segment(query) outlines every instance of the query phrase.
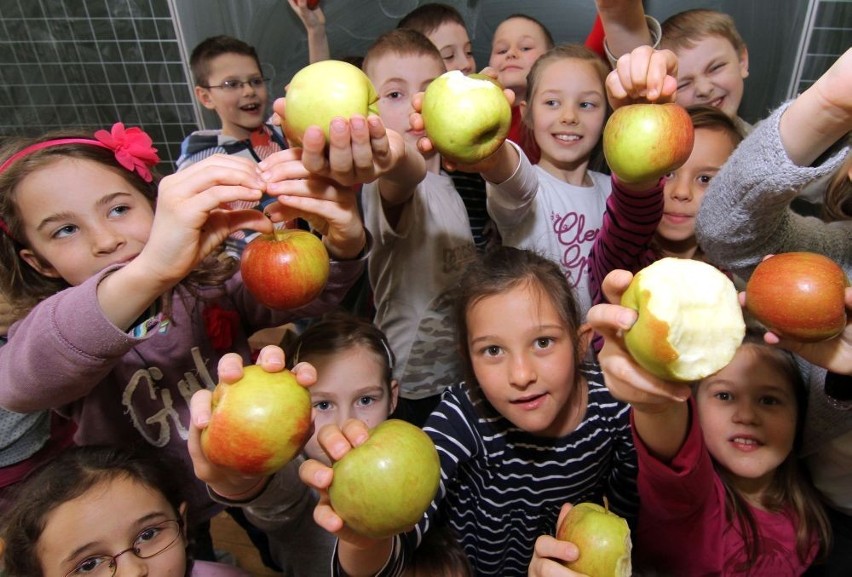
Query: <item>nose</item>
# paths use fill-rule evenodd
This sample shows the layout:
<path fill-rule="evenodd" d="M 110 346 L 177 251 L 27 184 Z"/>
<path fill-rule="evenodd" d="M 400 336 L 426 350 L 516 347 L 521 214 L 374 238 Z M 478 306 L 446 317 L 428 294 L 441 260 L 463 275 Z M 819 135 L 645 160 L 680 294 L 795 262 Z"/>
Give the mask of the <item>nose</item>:
<path fill-rule="evenodd" d="M 243 81 L 240 85 L 243 94 L 247 94 L 249 95 L 254 94 L 257 90 L 251 83 L 250 81 Z"/>
<path fill-rule="evenodd" d="M 693 85 L 695 97 L 699 99 L 709 99 L 709 98 L 713 91 L 713 84 L 704 75 L 694 78 Z"/>
<path fill-rule="evenodd" d="M 510 361 L 509 370 L 509 383 L 512 387 L 520 389 L 525 389 L 536 381 L 537 376 L 534 368 L 525 355 L 514 355 Z"/>
<path fill-rule="evenodd" d="M 565 124 L 576 124 L 578 120 L 577 112 L 574 106 L 566 105 L 561 107 L 560 121 Z"/>
<path fill-rule="evenodd" d="M 134 554 L 124 554 L 132 551 L 132 548 L 120 553 L 114 557 L 116 565 L 114 577 L 143 577 L 148 575 L 148 565 L 146 560 L 138 557 Z"/>
<path fill-rule="evenodd" d="M 677 173 L 674 173 L 666 180 L 665 191 L 672 199 L 686 202 L 692 199 L 692 193 L 690 185 L 685 178 L 678 178 Z"/>
<path fill-rule="evenodd" d="M 758 420 L 758 414 L 750 400 L 742 399 L 736 403 L 733 418 L 734 422 L 746 424 L 755 424 Z"/>
<path fill-rule="evenodd" d="M 116 227 L 105 225 L 94 230 L 92 234 L 92 249 L 94 253 L 100 255 L 113 253 L 126 243 L 124 237 Z"/>

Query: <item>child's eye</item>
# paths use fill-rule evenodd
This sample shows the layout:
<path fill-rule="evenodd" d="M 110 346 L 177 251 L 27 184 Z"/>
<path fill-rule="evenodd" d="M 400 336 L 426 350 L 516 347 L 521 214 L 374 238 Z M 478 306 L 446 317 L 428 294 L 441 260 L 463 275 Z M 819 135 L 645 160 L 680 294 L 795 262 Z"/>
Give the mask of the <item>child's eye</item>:
<path fill-rule="evenodd" d="M 386 98 L 388 98 L 394 100 L 399 99 L 403 97 L 403 93 L 400 91 L 392 91 L 388 93 L 387 92 Z"/>
<path fill-rule="evenodd" d="M 586 101 L 580 103 L 580 108 L 583 109 L 593 109 L 597 108 L 597 104 L 593 102 Z"/>
<path fill-rule="evenodd" d="M 501 351 L 501 347 L 494 345 L 485 347 L 481 352 L 486 356 L 494 357 L 499 355 Z"/>
<path fill-rule="evenodd" d="M 120 205 L 111 209 L 110 216 L 120 216 L 130 211 L 130 207 L 126 205 Z"/>
<path fill-rule="evenodd" d="M 716 64 L 712 66 L 711 65 L 710 71 L 713 72 L 717 71 L 721 69 L 725 66 L 725 63 L 723 62 L 721 63 Z"/>
<path fill-rule="evenodd" d="M 713 177 L 713 175 L 699 175 L 698 178 L 699 183 L 703 184 L 705 185 L 710 183 Z"/>
<path fill-rule="evenodd" d="M 714 394 L 714 397 L 719 400 L 723 401 L 727 401 L 732 399 L 732 395 L 730 393 L 722 391 L 723 392 L 718 392 Z"/>
<path fill-rule="evenodd" d="M 85 559 L 76 566 L 69 575 L 85 575 L 93 573 L 99 570 L 100 566 L 104 563 L 110 563 L 113 559 L 103 556 L 99 556 L 97 557 L 90 557 Z"/>
<path fill-rule="evenodd" d="M 150 527 L 142 530 L 139 534 L 136 539 L 135 544 L 142 543 L 155 539 L 162 530 L 158 527 Z"/>
<path fill-rule="evenodd" d="M 331 409 L 332 405 L 332 403 L 328 401 L 319 401 L 315 403 L 314 402 L 313 406 L 316 410 L 321 411 L 327 411 Z"/>
<path fill-rule="evenodd" d="M 539 349 L 544 349 L 548 348 L 553 345 L 554 339 L 550 337 L 541 337 L 535 340 L 535 347 Z"/>
<path fill-rule="evenodd" d="M 63 238 L 71 235 L 77 231 L 78 227 L 76 225 L 72 225 L 68 224 L 58 229 L 52 234 L 52 238 Z"/>
<path fill-rule="evenodd" d="M 690 87 L 691 83 L 691 81 L 687 81 L 685 82 L 679 83 L 677 86 L 677 90 L 681 91 L 685 90 Z"/>
<path fill-rule="evenodd" d="M 366 407 L 371 405 L 375 403 L 376 399 L 370 396 L 363 396 L 358 399 L 357 404 L 360 407 Z"/>
<path fill-rule="evenodd" d="M 555 99 L 548 99 L 543 102 L 545 106 L 550 108 L 554 108 L 559 106 L 559 101 Z"/>
<path fill-rule="evenodd" d="M 781 404 L 781 400 L 773 396 L 765 396 L 760 399 L 761 404 L 768 405 L 772 406 Z"/>
<path fill-rule="evenodd" d="M 664 175 L 665 179 L 670 180 L 676 177 L 676 172 L 669 172 Z"/>

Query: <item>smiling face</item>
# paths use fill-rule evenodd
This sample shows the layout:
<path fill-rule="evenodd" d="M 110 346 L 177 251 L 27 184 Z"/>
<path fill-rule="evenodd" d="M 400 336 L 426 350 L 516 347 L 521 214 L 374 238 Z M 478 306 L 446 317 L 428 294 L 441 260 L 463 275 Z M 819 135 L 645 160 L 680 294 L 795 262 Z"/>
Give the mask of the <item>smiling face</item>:
<path fill-rule="evenodd" d="M 536 285 L 523 283 L 501 293 L 481 298 L 469 307 L 466 314 L 467 344 L 474 374 L 484 396 L 495 409 L 520 429 L 540 436 L 557 437 L 566 435 L 576 427 L 585 404 L 584 387 L 577 382 L 574 371 L 575 340 L 578 336 L 570 332 L 549 297 Z"/>
<path fill-rule="evenodd" d="M 317 372 L 317 382 L 309 388 L 314 414 L 314 432 L 304 448 L 310 458 L 316 459 L 330 466 L 330 459 L 317 443 L 316 434 L 325 424 L 334 424 L 341 426 L 349 418 L 361 419 L 371 429 L 386 419 L 396 405 L 398 387 L 395 381 L 389 385 L 386 381 L 386 361 L 377 357 L 376 353 L 362 345 L 356 345 L 333 355 L 322 355 L 303 359 L 313 364 Z"/>
<path fill-rule="evenodd" d="M 266 84 L 254 87 L 244 81 L 262 78 L 262 73 L 253 57 L 235 53 L 225 53 L 211 59 L 208 64 L 209 71 L 207 84 L 210 88 L 196 86 L 195 90 L 197 98 L 205 108 L 216 111 L 222 123 L 222 134 L 241 140 L 248 139 L 252 132 L 259 128 L 265 120 L 268 101 L 268 88 Z M 240 81 L 245 82 L 236 90 L 227 90 L 219 87 L 226 81 Z"/>
<path fill-rule="evenodd" d="M 731 363 L 716 374 L 702 381 L 696 393 L 697 412 L 705 443 L 712 457 L 731 474 L 735 484 L 741 491 L 758 499 L 773 478 L 776 470 L 792 452 L 795 438 L 797 417 L 797 402 L 790 377 L 781 367 L 778 360 L 756 350 L 756 345 L 746 345 L 740 347 Z"/>
<path fill-rule="evenodd" d="M 417 54 L 401 55 L 391 51 L 370 60 L 365 71 L 376 89 L 379 96 L 378 106 L 379 114 L 385 126 L 401 134 L 407 142 L 416 148 L 417 140 L 425 134 L 421 131 L 412 131 L 409 122 L 409 115 L 413 112 L 412 99 L 416 93 L 425 91 L 431 81 L 445 72 L 443 62 L 431 56 Z"/>
<path fill-rule="evenodd" d="M 571 181 L 566 173 L 577 173 L 584 176 L 589 159 L 602 134 L 606 115 L 606 100 L 603 82 L 595 65 L 590 61 L 574 58 L 558 58 L 539 68 L 533 94 L 530 95 L 529 102 L 534 138 L 541 151 L 540 167 L 558 178 Z"/>
<path fill-rule="evenodd" d="M 456 22 L 446 21 L 425 36 L 438 48 L 445 65 L 447 71 L 459 70 L 466 74 L 474 72 L 476 66 L 472 50 L 472 46 L 466 29 Z"/>
<path fill-rule="evenodd" d="M 510 18 L 500 24 L 494 34 L 489 65 L 497 71 L 499 82 L 506 88 L 513 90 L 516 96 L 516 104 L 526 98 L 527 76 L 537 58 L 546 52 L 550 47 L 546 35 L 538 24 L 525 18 Z"/>
<path fill-rule="evenodd" d="M 694 134 L 694 143 L 692 152 L 685 164 L 675 171 L 667 175 L 664 187 L 665 206 L 663 215 L 656 232 L 658 244 L 668 256 L 677 256 L 683 258 L 692 258 L 697 249 L 697 242 L 695 238 L 695 220 L 707 189 L 713 177 L 717 174 L 736 146 L 729 134 L 720 129 L 708 128 L 697 128 Z"/>
<path fill-rule="evenodd" d="M 41 274 L 53 278 L 61 278 L 71 285 L 76 286 L 111 265 L 128 262 L 138 255 L 147 242 L 153 222 L 153 208 L 147 198 L 130 184 L 117 170 L 112 170 L 94 161 L 83 159 L 63 158 L 43 167 L 24 178 L 15 189 L 15 200 L 22 222 L 27 248 L 20 250 L 20 257 Z"/>
<path fill-rule="evenodd" d="M 744 87 L 744 80 L 748 75 L 748 54 L 745 48 L 739 54 L 728 39 L 718 36 L 707 36 L 697 40 L 689 47 L 679 47 L 674 49 L 678 59 L 678 87 L 676 95 L 676 102 L 685 107 L 700 104 L 706 104 L 720 109 L 731 118 L 736 118 L 743 95 Z"/>
<path fill-rule="evenodd" d="M 96 485 L 75 499 L 62 503 L 46 517 L 44 527 L 36 546 L 44 577 L 63 577 L 79 566 L 80 575 L 91 569 L 92 562 L 86 563 L 89 558 L 106 555 L 114 555 L 128 548 L 139 539 L 150 539 L 154 537 L 159 523 L 177 519 L 178 515 L 169 504 L 161 493 L 125 476 L 119 476 Z M 118 557 L 116 575 L 147 575 L 163 577 L 183 577 L 186 572 L 186 543 L 182 535 L 161 553 L 147 559 L 141 559 L 129 552 Z"/>

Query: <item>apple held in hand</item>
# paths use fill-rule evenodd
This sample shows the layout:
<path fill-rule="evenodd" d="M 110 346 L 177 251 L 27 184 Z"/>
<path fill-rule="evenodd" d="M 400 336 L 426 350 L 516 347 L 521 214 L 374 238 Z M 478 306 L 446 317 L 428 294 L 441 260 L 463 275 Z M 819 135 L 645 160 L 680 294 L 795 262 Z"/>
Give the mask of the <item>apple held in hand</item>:
<path fill-rule="evenodd" d="M 261 304 L 274 309 L 289 309 L 301 307 L 309 303 L 321 293 L 327 282 L 330 270 L 329 255 L 321 240 L 312 233 L 297 229 L 276 230 L 273 234 L 260 236 L 251 241 L 246 247 L 241 258 L 241 271 L 243 282 L 248 290 Z"/>
<path fill-rule="evenodd" d="M 593 577 L 630 577 L 632 573 L 630 529 L 625 519 L 611 512 L 605 507 L 592 503 L 580 503 L 571 508 L 557 530 L 556 538 L 576 545 L 579 551 L 578 560 L 565 565 L 572 570 Z"/>
<path fill-rule="evenodd" d="M 440 464 L 438 454 L 430 437 L 418 427 L 401 420 L 389 419 L 371 430 L 369 440 L 351 450 L 333 465 L 333 480 L 329 490 L 331 505 L 348 526 L 359 534 L 376 539 L 392 536 L 414 526 L 428 508 L 437 491 L 440 478 Z"/>
<path fill-rule="evenodd" d="M 637 321 L 624 335 L 625 346 L 639 365 L 660 378 L 675 381 L 695 381 L 715 373 L 731 361 L 745 334 L 745 325 L 735 286 L 731 280 L 715 267 L 697 260 L 664 257 L 637 273 L 621 300 L 620 304 L 638 311 Z"/>
<path fill-rule="evenodd" d="M 354 115 L 368 116 L 371 112 L 375 114 L 378 96 L 370 80 L 360 68 L 346 62 L 335 60 L 324 60 L 309 65 L 296 72 L 287 88 L 285 114 L 283 121 L 283 129 L 292 146 L 300 146 L 305 130 L 310 126 L 315 125 L 320 127 L 328 140 L 330 121 L 336 117 L 348 118 Z"/>
<path fill-rule="evenodd" d="M 308 0 L 306 4 L 307 8 L 311 10 L 312 10 L 316 9 L 319 4 L 319 0 Z"/>
<path fill-rule="evenodd" d="M 844 330 L 847 320 L 844 295 L 849 282 L 843 269 L 831 259 L 821 254 L 805 252 L 792 252 L 774 255 L 761 262 L 755 269 L 746 286 L 746 308 L 760 323 L 779 336 L 803 342 L 815 342 L 832 338 L 838 335 Z"/>
<path fill-rule="evenodd" d="M 618 108 L 609 118 L 603 132 L 603 149 L 606 160 L 613 173 L 624 183 L 637 183 L 655 180 L 683 165 L 690 156 L 694 141 L 694 130 L 690 116 L 684 108 L 675 103 L 660 104 L 634 104 Z"/>
<path fill-rule="evenodd" d="M 245 367 L 243 378 L 233 384 L 219 383 L 213 392 L 211 417 L 208 426 L 201 432 L 201 447 L 208 460 L 213 464 L 239 471 L 247 475 L 270 475 L 281 468 L 299 453 L 310 436 L 311 426 L 311 399 L 307 389 L 298 384 L 292 373 L 288 371 L 270 373 L 255 365 Z"/>
<path fill-rule="evenodd" d="M 461 71 L 455 70 L 443 74 L 431 82 L 424 94 L 421 111 L 426 133 L 437 151 L 447 159 L 460 164 L 473 164 L 493 154 L 506 139 L 511 121 L 511 108 L 499 83 L 487 76 L 476 74 L 465 76 Z"/>

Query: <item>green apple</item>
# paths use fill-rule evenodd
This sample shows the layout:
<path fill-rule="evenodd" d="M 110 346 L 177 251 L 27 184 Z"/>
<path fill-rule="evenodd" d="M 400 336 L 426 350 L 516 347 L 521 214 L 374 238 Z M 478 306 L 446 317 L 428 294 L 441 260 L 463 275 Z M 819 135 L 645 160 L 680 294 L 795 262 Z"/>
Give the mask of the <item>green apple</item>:
<path fill-rule="evenodd" d="M 243 282 L 246 288 L 261 304 L 274 309 L 292 309 L 306 305 L 315 299 L 324 289 L 330 273 L 329 255 L 322 241 L 313 233 L 298 229 L 282 229 L 268 235 L 262 235 L 252 240 L 246 247 L 241 257 L 240 268 Z"/>
<path fill-rule="evenodd" d="M 660 104 L 634 104 L 618 108 L 609 118 L 603 132 L 603 149 L 606 160 L 613 173 L 624 183 L 637 183 L 655 180 L 683 165 L 688 159 L 692 151 L 694 140 L 694 128 L 688 112 L 676 103 Z"/>
<path fill-rule="evenodd" d="M 638 364 L 660 378 L 675 381 L 696 381 L 716 372 L 731 361 L 745 334 L 745 325 L 735 286 L 726 275 L 711 265 L 697 260 L 664 257 L 638 272 L 622 297 L 621 304 L 638 312 L 637 322 L 624 334 L 625 345 Z"/>
<path fill-rule="evenodd" d="M 429 506 L 437 491 L 440 479 L 440 463 L 437 451 L 430 437 L 418 427 L 401 420 L 391 419 L 381 423 L 371 431 L 368 440 L 351 450 L 333 465 L 333 480 L 329 490 L 329 497 L 333 508 L 349 527 L 358 533 L 375 539 L 388 537 L 409 529 L 419 521 Z"/>
<path fill-rule="evenodd" d="M 424 94 L 421 113 L 427 135 L 438 152 L 447 159 L 460 164 L 473 164 L 493 154 L 505 140 L 511 123 L 511 108 L 498 82 L 486 76 L 478 74 L 466 76 L 460 71 L 454 70 L 443 74 L 431 82 Z"/>
<path fill-rule="evenodd" d="M 846 328 L 847 318 L 844 296 L 849 282 L 843 269 L 833 260 L 823 255 L 809 252 L 793 252 L 774 255 L 762 261 L 755 269 L 746 285 L 746 309 L 763 325 L 780 336 L 804 342 L 815 342 L 836 337 Z"/>
<path fill-rule="evenodd" d="M 201 448 L 211 463 L 250 475 L 270 475 L 281 468 L 298 454 L 309 438 L 312 424 L 310 395 L 307 389 L 298 384 L 291 371 L 268 372 L 255 365 L 243 368 L 244 376 L 233 384 L 219 383 L 212 394 L 212 409 L 209 425 L 201 432 Z"/>
<path fill-rule="evenodd" d="M 309 65 L 296 72 L 286 90 L 285 118 L 283 120 L 283 129 L 292 146 L 300 146 L 305 130 L 310 126 L 316 125 L 322 129 L 328 140 L 330 121 L 336 117 L 348 118 L 354 115 L 367 116 L 371 113 L 375 114 L 378 96 L 370 80 L 362 70 L 355 66 L 346 62 L 335 60 L 324 60 Z"/>
<path fill-rule="evenodd" d="M 556 535 L 557 539 L 570 542 L 577 546 L 580 555 L 577 560 L 565 565 L 572 570 L 593 577 L 630 577 L 632 573 L 630 530 L 626 520 L 596 503 L 579 503 L 571 508 L 558 528 Z"/>

